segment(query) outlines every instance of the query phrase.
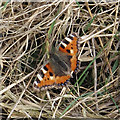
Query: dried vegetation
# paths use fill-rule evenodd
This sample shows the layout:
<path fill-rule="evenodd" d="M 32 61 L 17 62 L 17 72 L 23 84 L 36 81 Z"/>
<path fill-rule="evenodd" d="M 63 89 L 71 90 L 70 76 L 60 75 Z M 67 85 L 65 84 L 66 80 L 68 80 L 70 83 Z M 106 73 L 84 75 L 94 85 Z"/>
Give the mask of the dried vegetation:
<path fill-rule="evenodd" d="M 5 3 L 1 3 L 0 20 L 0 67 L 0 98 L 1 100 L 0 105 L 2 108 L 2 113 L 1 113 L 3 117 L 21 118 L 33 118 L 37 117 L 42 118 L 112 118 L 120 118 L 120 66 L 120 25 L 119 27 L 120 19 L 120 7 L 119 2 L 115 2 L 105 3 L 106 2 L 98 3 L 93 2 L 88 3 L 76 2 L 75 1 L 67 2 L 57 0 L 53 2 L 42 2 L 20 3 L 13 2 Z M 72 82 L 68 86 L 61 89 L 53 89 L 46 91 L 37 92 L 32 89 L 32 84 L 36 77 L 36 73 L 47 58 L 47 47 L 52 45 L 51 43 L 55 42 L 57 46 L 61 40 L 72 32 L 76 32 L 81 38 L 82 36 L 82 41 L 79 41 L 79 49 L 78 58 L 80 62 L 80 66 L 79 70 L 74 78 L 70 80 Z"/>

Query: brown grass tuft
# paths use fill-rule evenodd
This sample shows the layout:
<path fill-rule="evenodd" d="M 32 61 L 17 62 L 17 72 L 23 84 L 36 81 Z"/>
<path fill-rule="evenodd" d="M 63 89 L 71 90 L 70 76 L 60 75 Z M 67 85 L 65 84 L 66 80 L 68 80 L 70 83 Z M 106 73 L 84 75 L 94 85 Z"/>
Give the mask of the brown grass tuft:
<path fill-rule="evenodd" d="M 0 98 L 1 100 L 0 105 L 2 109 L 2 117 L 21 118 L 37 118 L 35 117 L 44 118 L 94 118 L 120 118 L 120 57 L 120 28 L 119 24 L 120 12 L 120 7 L 119 2 L 115 2 L 105 3 L 106 2 L 99 3 L 91 2 L 87 3 L 81 2 L 60 2 L 59 0 L 52 2 L 34 2 L 28 3 L 26 2 L 20 3 L 15 2 L 1 3 L 0 14 L 0 61 Z M 66 36 L 75 31 L 81 38 L 82 36 L 82 41 L 79 41 L 79 49 L 78 58 L 81 64 L 79 70 L 74 79 L 71 79 L 71 84 L 58 90 L 52 89 L 47 91 L 37 92 L 33 90 L 32 85 L 33 81 L 35 80 L 36 74 L 40 67 L 45 61 L 47 59 L 46 54 L 48 51 L 47 47 L 51 46 L 51 43 L 56 42 L 56 45 Z"/>

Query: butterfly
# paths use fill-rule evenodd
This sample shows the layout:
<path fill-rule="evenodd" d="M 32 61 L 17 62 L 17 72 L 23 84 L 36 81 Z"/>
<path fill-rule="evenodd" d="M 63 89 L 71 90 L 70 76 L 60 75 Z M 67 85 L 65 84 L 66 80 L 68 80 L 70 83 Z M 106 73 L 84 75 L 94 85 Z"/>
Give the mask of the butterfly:
<path fill-rule="evenodd" d="M 45 89 L 54 88 L 52 87 L 62 86 L 66 84 L 72 76 L 73 72 L 76 70 L 77 66 L 77 57 L 78 47 L 77 49 L 78 42 L 78 38 L 76 33 L 72 33 L 62 41 L 60 42 L 59 46 L 51 50 L 50 49 L 49 56 L 49 60 L 44 64 L 46 65 L 41 66 L 41 68 L 37 75 L 37 79 L 34 81 L 33 86 L 34 88 L 43 90 Z"/>

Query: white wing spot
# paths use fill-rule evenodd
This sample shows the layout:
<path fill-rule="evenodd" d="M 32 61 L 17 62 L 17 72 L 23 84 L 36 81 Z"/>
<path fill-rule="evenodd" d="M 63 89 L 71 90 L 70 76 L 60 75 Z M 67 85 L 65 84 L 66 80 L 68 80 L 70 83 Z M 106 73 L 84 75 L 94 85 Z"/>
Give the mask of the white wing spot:
<path fill-rule="evenodd" d="M 50 78 L 52 81 L 54 77 L 52 76 L 50 76 Z"/>
<path fill-rule="evenodd" d="M 43 68 L 40 69 L 42 70 L 45 75 L 47 72 L 44 68 Z"/>
<path fill-rule="evenodd" d="M 67 45 L 65 43 L 61 42 L 61 43 L 65 48 Z"/>
<path fill-rule="evenodd" d="M 73 54 L 75 52 L 72 50 L 69 51 Z"/>
<path fill-rule="evenodd" d="M 70 34 L 71 37 L 76 37 L 72 34 Z"/>
<path fill-rule="evenodd" d="M 38 79 L 41 81 L 43 79 L 40 74 L 37 74 Z"/>
<path fill-rule="evenodd" d="M 34 83 L 37 87 L 38 84 L 37 81 L 34 81 Z"/>
<path fill-rule="evenodd" d="M 70 38 L 66 37 L 65 39 L 70 42 L 72 41 Z"/>

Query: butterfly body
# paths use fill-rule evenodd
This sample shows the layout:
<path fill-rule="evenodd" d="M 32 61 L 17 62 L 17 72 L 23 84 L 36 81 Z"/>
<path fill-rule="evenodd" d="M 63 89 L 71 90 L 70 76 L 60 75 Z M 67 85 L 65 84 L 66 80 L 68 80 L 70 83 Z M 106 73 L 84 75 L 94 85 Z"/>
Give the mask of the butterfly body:
<path fill-rule="evenodd" d="M 45 65 L 41 67 L 40 71 L 37 75 L 37 80 L 33 82 L 35 83 L 32 85 L 36 88 L 45 89 L 51 87 L 49 88 L 56 86 L 63 85 L 71 78 L 72 74 L 75 70 L 77 66 L 77 36 L 74 32 L 73 34 L 71 34 L 63 40 L 60 44 L 58 48 L 55 48 L 50 51 L 50 57 L 48 61 Z"/>

